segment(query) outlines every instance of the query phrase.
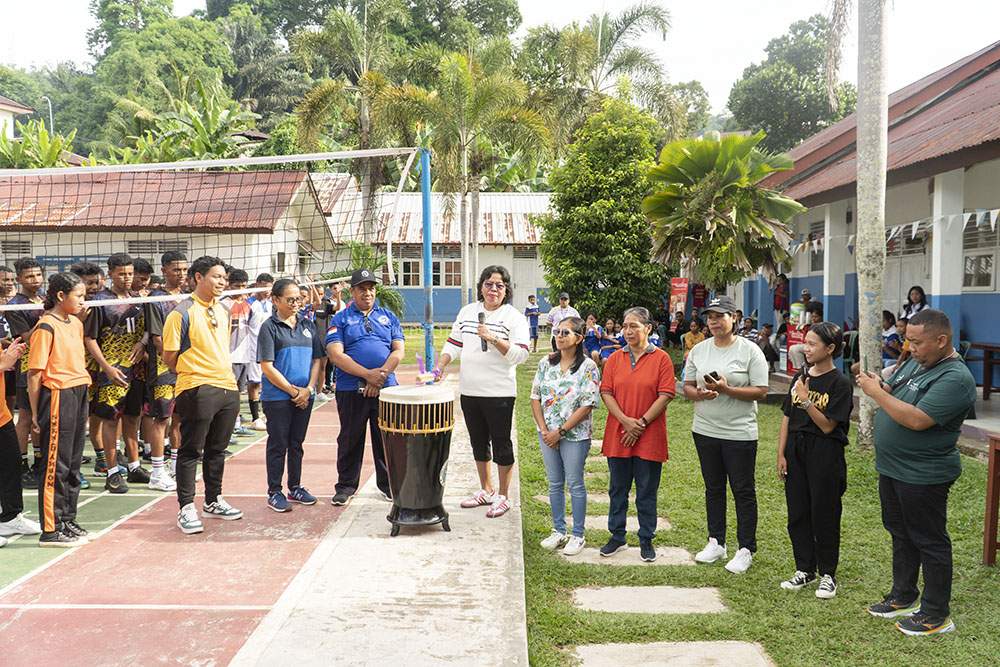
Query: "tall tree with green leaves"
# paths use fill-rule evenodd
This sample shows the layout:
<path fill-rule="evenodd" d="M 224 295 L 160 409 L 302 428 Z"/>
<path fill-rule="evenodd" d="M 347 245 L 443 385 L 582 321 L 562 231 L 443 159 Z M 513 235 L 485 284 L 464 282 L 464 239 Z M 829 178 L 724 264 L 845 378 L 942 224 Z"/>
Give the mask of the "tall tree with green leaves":
<path fill-rule="evenodd" d="M 119 36 L 140 31 L 150 24 L 173 17 L 173 0 L 90 0 L 90 11 L 96 22 L 96 26 L 87 32 L 89 50 L 92 56 L 98 60 L 113 48 Z"/>
<path fill-rule="evenodd" d="M 854 86 L 848 83 L 837 83 L 835 95 L 837 104 L 830 107 L 824 66 L 827 45 L 831 38 L 829 19 L 821 15 L 815 15 L 806 20 L 792 23 L 787 34 L 771 40 L 765 50 L 767 56 L 762 63 L 749 65 L 731 90 L 728 106 L 740 127 L 753 131 L 762 130 L 767 134 L 763 147 L 777 151 L 788 150 L 803 140 L 839 120 L 854 110 L 857 95 Z"/>
<path fill-rule="evenodd" d="M 205 14 L 208 19 L 213 20 L 231 15 L 240 4 L 247 7 L 260 18 L 264 27 L 270 35 L 289 39 L 293 34 L 302 29 L 319 25 L 330 10 L 337 8 L 345 8 L 353 4 L 358 4 L 358 0 L 205 0 Z"/>
<path fill-rule="evenodd" d="M 581 312 L 593 311 L 601 317 L 620 317 L 625 308 L 643 305 L 655 312 L 661 295 L 667 291 L 668 275 L 663 266 L 650 260 L 652 244 L 649 225 L 640 205 L 650 186 L 647 174 L 655 162 L 657 148 L 664 133 L 653 117 L 621 99 L 606 99 L 601 111 L 589 117 L 570 146 L 563 164 L 554 170 L 550 180 L 553 186 L 552 207 L 555 213 L 540 220 L 543 231 L 540 252 L 547 283 L 552 292 L 569 291 Z"/>
<path fill-rule="evenodd" d="M 667 266 L 678 265 L 709 286 L 722 289 L 762 270 L 769 277 L 775 276 L 779 265 L 787 261 L 791 231 L 787 223 L 793 216 L 807 210 L 801 204 L 761 185 L 761 181 L 775 172 L 791 169 L 793 165 L 788 157 L 757 148 L 764 138 L 763 132 L 750 136 L 731 135 L 721 138 L 713 132 L 702 139 L 683 139 L 669 143 L 661 151 L 658 163 L 647 171 L 653 191 L 642 200 L 642 209 L 652 224 L 653 256 Z"/>
<path fill-rule="evenodd" d="M 396 32 L 408 45 L 433 44 L 445 50 L 461 51 L 470 40 L 508 37 L 516 31 L 522 22 L 517 0 L 409 0 L 407 4 L 408 19 L 404 25 L 396 26 Z"/>

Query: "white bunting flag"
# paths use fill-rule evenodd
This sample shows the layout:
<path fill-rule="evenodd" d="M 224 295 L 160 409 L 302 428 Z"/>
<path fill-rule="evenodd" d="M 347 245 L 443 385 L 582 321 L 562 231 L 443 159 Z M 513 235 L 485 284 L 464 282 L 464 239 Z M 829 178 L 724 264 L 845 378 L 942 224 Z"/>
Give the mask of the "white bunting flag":
<path fill-rule="evenodd" d="M 996 225 L 998 216 L 1000 216 L 1000 209 L 994 209 L 990 211 L 991 225 L 991 231 L 996 231 Z"/>
<path fill-rule="evenodd" d="M 912 224 L 911 239 L 915 239 L 916 235 L 917 235 L 920 224 L 920 221 L 917 221 L 913 223 Z"/>

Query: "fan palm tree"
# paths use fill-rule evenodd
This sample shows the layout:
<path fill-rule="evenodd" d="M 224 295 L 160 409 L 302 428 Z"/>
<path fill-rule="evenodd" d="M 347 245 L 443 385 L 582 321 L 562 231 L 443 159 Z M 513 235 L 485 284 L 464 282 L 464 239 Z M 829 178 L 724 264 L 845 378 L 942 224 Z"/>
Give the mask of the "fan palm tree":
<path fill-rule="evenodd" d="M 400 131 L 412 133 L 424 129 L 435 156 L 435 168 L 440 186 L 446 192 L 459 194 L 459 213 L 462 233 L 463 265 L 462 304 L 468 303 L 469 269 L 478 274 L 478 246 L 479 194 L 482 181 L 504 149 L 536 155 L 542 154 L 549 148 L 549 135 L 540 113 L 526 107 L 527 89 L 524 83 L 513 76 L 509 68 L 493 64 L 494 69 L 485 66 L 490 60 L 452 52 L 441 59 L 432 78 L 433 86 L 431 90 L 410 84 L 388 87 L 377 99 L 376 116 Z M 470 239 L 473 245 L 470 262 L 468 246 Z M 469 234 L 470 207 L 472 224 Z"/>
<path fill-rule="evenodd" d="M 683 139 L 666 144 L 657 163 L 648 173 L 655 191 L 644 199 L 642 209 L 652 223 L 653 257 L 668 266 L 678 264 L 712 287 L 723 288 L 763 269 L 768 278 L 776 275 L 779 264 L 788 260 L 788 244 L 792 236 L 787 221 L 806 210 L 801 204 L 759 184 L 768 175 L 793 168 L 788 156 L 764 152 L 757 147 L 765 135 L 761 132 L 749 137 L 734 135 L 719 138 L 715 132 L 702 139 Z"/>
<path fill-rule="evenodd" d="M 888 110 L 887 65 L 888 0 L 858 0 L 858 87 L 856 136 L 857 154 L 857 244 L 855 252 L 858 278 L 858 293 L 866 296 L 859 303 L 859 344 L 862 367 L 880 367 L 881 339 L 882 285 L 885 266 L 885 202 L 887 155 Z M 828 51 L 827 82 L 832 104 L 843 42 L 853 4 L 852 0 L 834 0 L 831 21 L 831 40 Z M 858 444 L 870 448 L 874 443 L 874 425 L 875 403 L 865 395 L 861 404 Z"/>

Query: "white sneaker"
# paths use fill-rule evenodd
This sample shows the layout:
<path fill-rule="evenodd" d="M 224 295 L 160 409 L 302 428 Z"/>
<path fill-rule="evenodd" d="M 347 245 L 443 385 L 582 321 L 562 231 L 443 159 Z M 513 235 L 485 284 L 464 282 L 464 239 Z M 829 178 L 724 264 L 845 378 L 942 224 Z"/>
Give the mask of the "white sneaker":
<path fill-rule="evenodd" d="M 753 554 L 746 548 L 740 548 L 731 560 L 726 564 L 725 569 L 734 574 L 741 574 L 746 572 L 751 566 L 753 558 Z"/>
<path fill-rule="evenodd" d="M 233 507 L 220 495 L 215 502 L 208 504 L 203 504 L 203 511 L 207 517 L 217 518 L 225 520 L 237 520 L 243 518 L 243 512 Z"/>
<path fill-rule="evenodd" d="M 709 538 L 705 547 L 695 555 L 695 561 L 704 564 L 713 563 L 727 556 L 727 549 L 724 545 L 720 546 L 715 538 Z"/>
<path fill-rule="evenodd" d="M 168 492 L 175 491 L 177 487 L 176 482 L 165 470 L 163 472 L 151 474 L 150 480 L 147 485 L 149 489 L 154 490 Z"/>
<path fill-rule="evenodd" d="M 562 553 L 567 556 L 573 556 L 579 554 L 583 549 L 585 545 L 585 538 L 583 537 L 571 536 L 563 549 Z"/>
<path fill-rule="evenodd" d="M 551 534 L 540 542 L 541 547 L 548 550 L 554 550 L 565 544 L 568 538 L 567 538 L 566 534 L 553 530 Z"/>
<path fill-rule="evenodd" d="M 176 478 L 176 461 L 173 459 L 168 459 L 165 463 L 165 468 L 170 477 Z"/>
<path fill-rule="evenodd" d="M 184 534 L 195 534 L 203 532 L 204 527 L 202 522 L 193 503 L 189 503 L 180 509 L 177 519 L 177 525 Z"/>
<path fill-rule="evenodd" d="M 1 548 L 7 545 L 8 541 L 6 537 L 0 536 L 0 548 Z"/>
<path fill-rule="evenodd" d="M 251 423 L 251 428 L 256 431 L 266 431 L 266 423 L 264 417 L 260 417 Z"/>
<path fill-rule="evenodd" d="M 42 533 L 40 525 L 36 522 L 27 518 L 23 514 L 19 514 L 8 522 L 0 522 L 0 536 L 29 535 L 39 535 Z"/>
<path fill-rule="evenodd" d="M 832 576 L 828 575 L 822 575 L 819 585 L 815 593 L 815 597 L 822 599 L 831 599 L 836 596 L 837 588 L 836 582 Z"/>

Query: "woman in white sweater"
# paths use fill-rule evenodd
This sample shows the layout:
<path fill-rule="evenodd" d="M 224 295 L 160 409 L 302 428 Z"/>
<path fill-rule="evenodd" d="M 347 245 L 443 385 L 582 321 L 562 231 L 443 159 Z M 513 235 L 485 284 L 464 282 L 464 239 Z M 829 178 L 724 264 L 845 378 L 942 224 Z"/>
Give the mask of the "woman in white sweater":
<path fill-rule="evenodd" d="M 516 366 L 528 359 L 529 329 L 527 318 L 512 304 L 513 296 L 510 273 L 503 266 L 488 266 L 481 273 L 477 286 L 478 300 L 460 310 L 434 370 L 435 377 L 439 378 L 452 359 L 461 357 L 459 384 L 461 406 L 469 433 L 480 482 L 481 489 L 460 504 L 466 508 L 490 505 L 486 517 L 493 518 L 501 516 L 510 509 L 508 493 L 514 459 L 511 429 L 516 390 Z M 494 488 L 490 473 L 491 451 L 498 468 L 499 489 Z"/>

